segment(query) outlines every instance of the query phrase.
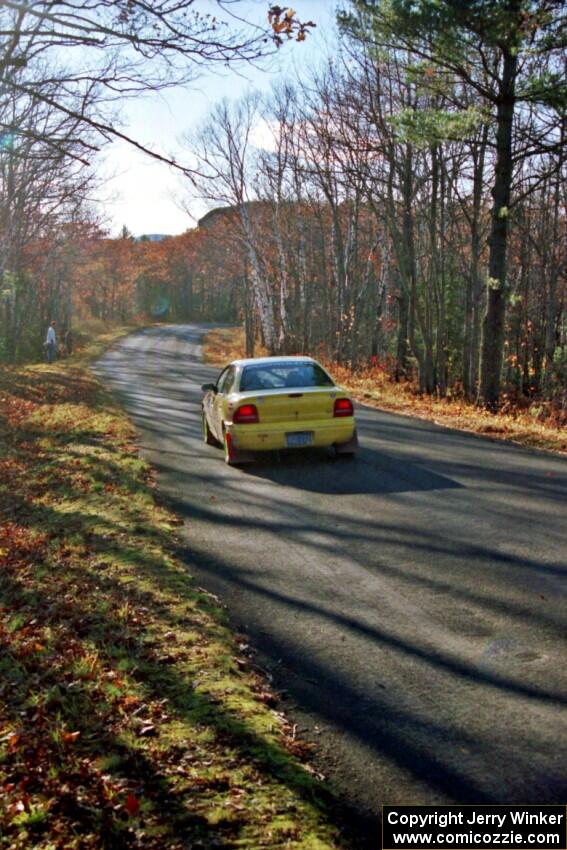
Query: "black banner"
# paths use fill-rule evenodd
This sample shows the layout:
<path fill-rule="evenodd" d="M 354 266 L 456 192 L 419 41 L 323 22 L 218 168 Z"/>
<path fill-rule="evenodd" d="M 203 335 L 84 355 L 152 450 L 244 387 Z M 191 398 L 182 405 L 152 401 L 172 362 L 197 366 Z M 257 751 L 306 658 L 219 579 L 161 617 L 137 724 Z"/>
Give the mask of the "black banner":
<path fill-rule="evenodd" d="M 414 847 L 420 850 L 444 850 L 449 847 L 458 850 L 484 850 L 540 848 L 540 850 L 567 850 L 567 809 L 565 805 L 551 805 L 547 806 L 525 805 L 503 806 L 497 805 L 405 806 L 383 805 L 382 810 L 382 850 L 409 850 Z"/>

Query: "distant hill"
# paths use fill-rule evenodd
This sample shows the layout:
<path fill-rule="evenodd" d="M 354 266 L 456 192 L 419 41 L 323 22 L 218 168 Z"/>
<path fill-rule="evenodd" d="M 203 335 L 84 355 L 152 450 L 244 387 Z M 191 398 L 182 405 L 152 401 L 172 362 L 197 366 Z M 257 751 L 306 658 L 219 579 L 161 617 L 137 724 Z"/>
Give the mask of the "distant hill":
<path fill-rule="evenodd" d="M 233 206 L 223 206 L 214 208 L 205 214 L 202 218 L 198 220 L 197 225 L 199 227 L 210 227 L 214 221 L 215 221 L 220 217 L 225 216 L 233 212 L 237 208 Z"/>
<path fill-rule="evenodd" d="M 234 205 L 226 206 L 213 208 L 200 219 L 198 220 L 197 225 L 199 227 L 209 227 L 221 217 L 228 216 L 232 214 L 238 210 L 238 206 Z M 253 200 L 243 204 L 251 211 L 264 207 L 270 202 Z"/>
<path fill-rule="evenodd" d="M 145 241 L 158 242 L 164 239 L 169 238 L 170 234 L 144 234 L 135 238 L 135 241 Z"/>

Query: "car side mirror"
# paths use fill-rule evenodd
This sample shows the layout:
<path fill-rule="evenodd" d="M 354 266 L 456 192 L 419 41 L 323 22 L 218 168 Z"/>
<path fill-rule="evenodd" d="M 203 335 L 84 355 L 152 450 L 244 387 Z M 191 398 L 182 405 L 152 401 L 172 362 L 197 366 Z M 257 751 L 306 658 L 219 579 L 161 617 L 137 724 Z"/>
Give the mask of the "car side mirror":
<path fill-rule="evenodd" d="M 203 392 L 207 392 L 211 391 L 215 393 L 217 392 L 217 387 L 215 384 L 211 383 L 206 383 L 201 386 L 201 389 Z"/>

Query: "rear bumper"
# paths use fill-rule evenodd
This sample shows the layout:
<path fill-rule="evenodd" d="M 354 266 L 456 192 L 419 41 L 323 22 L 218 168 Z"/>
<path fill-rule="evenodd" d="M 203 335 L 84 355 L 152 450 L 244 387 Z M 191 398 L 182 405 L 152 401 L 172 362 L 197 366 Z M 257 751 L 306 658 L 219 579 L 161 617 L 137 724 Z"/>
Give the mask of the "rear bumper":
<path fill-rule="evenodd" d="M 326 421 L 316 420 L 299 422 L 235 425 L 231 423 L 226 423 L 226 430 L 231 434 L 234 448 L 251 451 L 272 451 L 288 448 L 286 440 L 286 434 L 296 432 L 303 432 L 307 431 L 313 433 L 313 441 L 310 447 L 326 447 L 347 442 L 352 439 L 355 429 L 355 417 L 345 417 Z"/>

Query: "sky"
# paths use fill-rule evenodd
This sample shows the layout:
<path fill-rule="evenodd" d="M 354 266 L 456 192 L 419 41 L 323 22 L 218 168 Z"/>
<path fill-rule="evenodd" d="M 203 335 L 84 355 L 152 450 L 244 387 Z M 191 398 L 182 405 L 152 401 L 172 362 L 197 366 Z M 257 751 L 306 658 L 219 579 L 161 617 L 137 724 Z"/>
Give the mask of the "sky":
<path fill-rule="evenodd" d="M 335 28 L 335 0 L 297 0 L 292 4 L 300 20 L 314 20 L 317 26 L 302 43 L 288 42 L 274 56 L 255 65 L 204 74 L 187 88 L 178 87 L 124 102 L 121 116 L 121 130 L 153 150 L 183 159 L 182 135 L 194 131 L 205 118 L 211 104 L 224 97 L 237 98 L 251 88 L 267 91 L 272 84 L 283 76 L 293 76 L 315 63 L 322 61 L 332 47 Z M 187 187 L 181 176 L 170 168 L 137 151 L 125 142 L 117 141 L 105 149 L 101 159 L 102 186 L 97 207 L 111 235 L 117 235 L 124 225 L 136 236 L 152 233 L 178 234 L 195 225 L 197 219 L 207 211 L 207 205 L 199 199 L 191 199 L 188 215 L 180 199 L 187 196 Z M 269 0 L 242 0 L 238 4 L 238 15 L 252 22 L 264 23 Z M 201 11 L 218 10 L 213 0 L 200 0 L 198 7 Z"/>

